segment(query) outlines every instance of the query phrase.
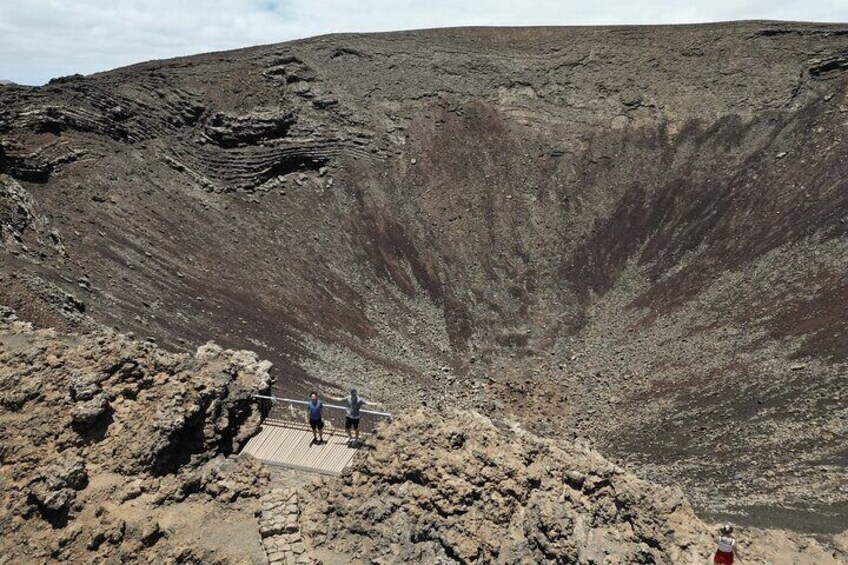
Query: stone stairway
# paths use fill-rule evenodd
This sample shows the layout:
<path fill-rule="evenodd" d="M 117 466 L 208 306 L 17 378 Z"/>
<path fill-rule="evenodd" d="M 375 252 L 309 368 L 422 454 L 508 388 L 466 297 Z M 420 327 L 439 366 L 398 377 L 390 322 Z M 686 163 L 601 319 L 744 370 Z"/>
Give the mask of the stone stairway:
<path fill-rule="evenodd" d="M 261 498 L 262 509 L 259 521 L 262 544 L 270 565 L 314 565 L 316 561 L 308 556 L 298 521 L 300 513 L 298 492 L 293 488 L 275 488 Z"/>

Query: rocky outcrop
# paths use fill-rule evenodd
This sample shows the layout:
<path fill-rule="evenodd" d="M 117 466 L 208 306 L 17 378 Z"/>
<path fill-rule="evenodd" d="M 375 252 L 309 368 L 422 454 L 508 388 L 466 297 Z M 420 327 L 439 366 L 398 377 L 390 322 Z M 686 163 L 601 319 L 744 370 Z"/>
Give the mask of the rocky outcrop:
<path fill-rule="evenodd" d="M 303 488 L 300 524 L 310 555 L 323 557 L 327 562 L 410 563 L 515 563 L 693 564 L 705 562 L 712 551 L 712 528 L 696 517 L 680 489 L 659 487 L 641 480 L 614 465 L 584 443 L 546 440 L 524 431 L 493 422 L 477 414 L 424 412 L 397 420 L 381 430 L 369 444 L 371 450 L 341 479 L 328 479 Z M 845 557 L 810 540 L 802 541 L 784 532 L 744 531 L 740 534 L 747 563 L 839 563 Z"/>
<path fill-rule="evenodd" d="M 140 342 L 112 332 L 96 332 L 88 335 L 60 334 L 52 330 L 34 330 L 5 309 L 0 324 L 0 424 L 4 439 L 0 454 L 3 469 L 0 526 L 4 533 L 0 551 L 9 562 L 116 560 L 149 563 L 176 562 L 262 562 L 258 541 L 254 516 L 267 475 L 253 460 L 231 458 L 258 428 L 260 416 L 250 396 L 270 390 L 269 363 L 260 361 L 253 353 L 225 350 L 211 343 L 200 347 L 194 356 L 164 352 L 151 342 Z M 239 547 L 215 549 L 216 540 L 198 541 L 196 520 L 214 519 L 232 529 L 232 522 L 248 520 L 246 558 L 228 559 L 238 553 Z"/>
<path fill-rule="evenodd" d="M 233 115 L 226 113 L 219 113 L 211 117 L 206 127 L 206 135 L 213 141 L 223 147 L 244 146 L 261 142 L 266 142 L 285 137 L 288 131 L 296 120 L 291 110 L 277 109 L 260 109 L 245 115 Z"/>
<path fill-rule="evenodd" d="M 60 232 L 51 226 L 47 218 L 38 214 L 33 198 L 19 183 L 9 176 L 0 174 L 0 248 L 13 255 L 28 254 L 45 256 L 49 254 L 65 257 L 66 253 Z"/>

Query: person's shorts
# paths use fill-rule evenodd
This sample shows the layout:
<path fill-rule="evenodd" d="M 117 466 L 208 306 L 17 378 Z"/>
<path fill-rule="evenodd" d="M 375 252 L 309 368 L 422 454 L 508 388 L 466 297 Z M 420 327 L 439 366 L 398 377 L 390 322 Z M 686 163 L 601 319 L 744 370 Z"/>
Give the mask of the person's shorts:
<path fill-rule="evenodd" d="M 313 431 L 318 430 L 323 430 L 324 426 L 324 423 L 322 419 L 317 419 L 319 420 L 309 420 L 309 424 L 311 428 Z"/>
<path fill-rule="evenodd" d="M 360 418 L 354 418 L 347 416 L 345 420 L 345 429 L 348 430 L 352 428 L 358 430 L 360 421 Z"/>
<path fill-rule="evenodd" d="M 733 565 L 734 561 L 734 554 L 731 552 L 725 552 L 718 550 L 716 553 L 713 560 L 714 564 L 723 565 Z"/>

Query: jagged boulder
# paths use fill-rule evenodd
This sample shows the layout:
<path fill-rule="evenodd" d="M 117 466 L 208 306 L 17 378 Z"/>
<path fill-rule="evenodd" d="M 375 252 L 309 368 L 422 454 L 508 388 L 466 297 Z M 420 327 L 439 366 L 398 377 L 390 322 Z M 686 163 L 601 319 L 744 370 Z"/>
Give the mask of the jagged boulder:
<path fill-rule="evenodd" d="M 317 488 L 304 512 L 305 530 L 317 544 L 345 554 L 365 553 L 381 556 L 385 562 L 534 563 L 648 563 L 679 562 L 709 543 L 705 526 L 699 534 L 680 526 L 687 524 L 700 524 L 680 491 L 650 485 L 628 474 L 585 445 L 546 441 L 525 432 L 500 428 L 484 417 L 470 414 L 455 414 L 445 418 L 433 413 L 422 413 L 399 420 L 381 431 L 371 450 L 343 480 L 341 488 Z"/>
<path fill-rule="evenodd" d="M 398 420 L 379 431 L 369 450 L 341 480 L 329 479 L 311 485 L 303 497 L 301 527 L 312 551 L 341 560 L 367 556 L 371 563 L 463 563 L 684 564 L 705 562 L 712 549 L 712 528 L 696 517 L 680 489 L 663 487 L 643 481 L 607 460 L 584 442 L 551 441 L 472 413 L 421 412 Z M 814 543 L 792 545 L 781 532 L 772 539 L 781 540 L 783 556 L 754 554 L 750 561 L 774 563 L 786 558 L 801 563 L 838 563 L 835 556 Z M 745 532 L 760 537 L 763 533 Z"/>
<path fill-rule="evenodd" d="M 161 563 L 184 554 L 201 562 L 253 563 L 261 560 L 258 534 L 249 524 L 268 474 L 254 460 L 231 457 L 257 429 L 261 418 L 250 396 L 270 390 L 270 365 L 248 352 L 225 350 L 213 344 L 202 346 L 195 356 L 165 352 L 150 342 L 139 342 L 113 332 L 95 332 L 86 335 L 60 334 L 52 330 L 35 330 L 6 308 L 0 311 L 0 430 L 4 438 L 0 456 L 3 471 L 0 475 L 0 528 L 4 533 L 0 554 L 11 556 L 13 562 L 43 562 L 46 558 L 78 561 L 97 555 L 104 561 Z M 215 556 L 209 547 L 224 539 L 223 535 L 193 546 L 186 541 L 199 538 L 191 524 L 208 522 L 205 516 L 216 516 L 221 525 L 246 521 L 247 534 L 255 533 L 255 543 L 242 551 L 252 557 L 241 560 Z M 173 514 L 185 512 L 185 518 L 174 523 Z M 173 504 L 185 504 L 185 510 L 168 510 Z"/>

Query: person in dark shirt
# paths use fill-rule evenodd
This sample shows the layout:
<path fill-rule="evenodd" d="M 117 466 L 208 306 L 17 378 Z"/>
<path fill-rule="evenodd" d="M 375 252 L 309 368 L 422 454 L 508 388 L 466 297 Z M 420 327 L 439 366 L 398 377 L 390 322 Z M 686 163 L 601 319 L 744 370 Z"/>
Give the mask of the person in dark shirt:
<path fill-rule="evenodd" d="M 307 402 L 308 421 L 313 433 L 313 443 L 323 443 L 323 433 L 324 423 L 322 417 L 323 402 L 319 400 L 317 392 L 313 391 L 310 395 L 310 399 Z"/>

